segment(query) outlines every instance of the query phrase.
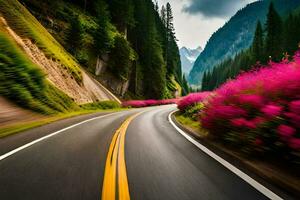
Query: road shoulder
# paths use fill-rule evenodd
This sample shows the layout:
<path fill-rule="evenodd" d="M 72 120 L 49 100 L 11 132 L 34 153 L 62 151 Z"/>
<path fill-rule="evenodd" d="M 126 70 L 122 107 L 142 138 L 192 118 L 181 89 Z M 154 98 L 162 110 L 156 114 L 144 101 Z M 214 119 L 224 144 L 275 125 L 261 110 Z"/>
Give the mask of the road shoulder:
<path fill-rule="evenodd" d="M 262 161 L 247 158 L 236 152 L 222 145 L 204 138 L 205 137 L 194 130 L 193 131 L 194 127 L 189 127 L 180 123 L 175 116 L 176 112 L 171 115 L 172 122 L 180 129 L 190 136 L 195 140 L 210 150 L 214 153 L 230 163 L 240 169 L 252 178 L 273 191 L 285 199 L 293 199 L 289 194 L 299 198 L 300 191 L 299 190 L 299 179 L 290 175 L 290 174 L 280 171 L 275 167 L 271 167 Z"/>

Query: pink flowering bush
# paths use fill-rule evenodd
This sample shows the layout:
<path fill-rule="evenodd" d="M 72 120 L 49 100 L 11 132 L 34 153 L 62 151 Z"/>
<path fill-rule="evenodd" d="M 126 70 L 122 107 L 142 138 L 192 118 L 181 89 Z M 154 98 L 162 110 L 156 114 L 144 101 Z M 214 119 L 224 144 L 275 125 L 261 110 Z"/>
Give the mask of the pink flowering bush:
<path fill-rule="evenodd" d="M 131 107 L 136 108 L 152 106 L 163 105 L 172 104 L 176 104 L 178 100 L 179 99 L 166 99 L 164 100 L 134 100 L 123 102 L 122 105 L 124 107 Z"/>
<path fill-rule="evenodd" d="M 225 142 L 231 144 L 249 152 L 257 151 L 266 153 L 270 152 L 273 155 L 280 155 L 284 152 L 289 152 L 299 156 L 300 150 L 300 53 L 296 53 L 292 62 L 286 61 L 279 63 L 270 63 L 269 65 L 253 71 L 244 73 L 240 75 L 234 80 L 229 81 L 214 91 L 214 95 L 208 99 L 200 119 L 203 127 L 209 130 L 212 136 L 221 139 Z"/>
<path fill-rule="evenodd" d="M 183 111 L 187 108 L 196 104 L 204 101 L 210 94 L 210 92 L 203 92 L 199 93 L 192 93 L 184 97 L 177 103 L 178 107 L 179 110 Z"/>

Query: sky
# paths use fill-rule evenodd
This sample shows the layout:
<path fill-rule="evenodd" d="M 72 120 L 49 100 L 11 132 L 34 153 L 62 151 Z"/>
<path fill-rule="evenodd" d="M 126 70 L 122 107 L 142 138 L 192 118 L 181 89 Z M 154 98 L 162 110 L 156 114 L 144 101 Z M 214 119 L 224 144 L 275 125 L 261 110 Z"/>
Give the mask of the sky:
<path fill-rule="evenodd" d="M 245 6 L 249 3 L 256 1 L 257 0 L 157 0 L 160 6 L 165 4 L 168 2 L 170 3 L 173 10 L 174 20 L 174 24 L 179 47 L 184 46 L 190 48 L 196 48 L 200 46 L 204 48 L 208 40 L 212 34 L 225 24 L 225 22 L 229 20 L 237 11 Z"/>

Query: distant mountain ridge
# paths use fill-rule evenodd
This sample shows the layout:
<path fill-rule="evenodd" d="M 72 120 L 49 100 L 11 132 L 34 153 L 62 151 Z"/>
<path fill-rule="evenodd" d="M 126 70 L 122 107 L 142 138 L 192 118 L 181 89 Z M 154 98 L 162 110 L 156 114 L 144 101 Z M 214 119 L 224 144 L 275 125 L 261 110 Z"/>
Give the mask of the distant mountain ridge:
<path fill-rule="evenodd" d="M 257 21 L 260 20 L 265 24 L 269 3 L 270 5 L 271 0 L 262 0 L 249 4 L 244 8 L 240 10 L 222 27 L 212 35 L 203 51 L 200 55 L 195 62 L 193 67 L 189 75 L 188 80 L 191 84 L 198 85 L 201 83 L 202 78 L 203 74 L 207 69 L 211 69 L 225 59 L 232 57 L 242 50 L 248 48 L 252 42 Z M 300 0 L 273 0 L 275 6 L 278 11 L 281 15 L 285 15 L 300 6 Z"/>
<path fill-rule="evenodd" d="M 199 47 L 195 49 L 191 49 L 186 47 L 182 47 L 180 50 L 180 56 L 181 60 L 182 72 L 187 75 L 188 75 L 193 66 L 195 61 L 202 51 L 203 50 L 202 47 L 199 46 Z"/>

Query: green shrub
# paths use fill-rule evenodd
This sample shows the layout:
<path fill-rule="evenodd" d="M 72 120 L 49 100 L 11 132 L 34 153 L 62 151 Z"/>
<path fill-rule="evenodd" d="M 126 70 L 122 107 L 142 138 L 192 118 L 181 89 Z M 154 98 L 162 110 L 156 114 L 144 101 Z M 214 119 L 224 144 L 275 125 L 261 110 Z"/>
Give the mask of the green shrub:
<path fill-rule="evenodd" d="M 118 102 L 114 101 L 104 101 L 95 103 L 84 104 L 80 106 L 82 109 L 89 110 L 95 110 L 102 109 L 104 110 L 109 109 L 113 109 L 120 108 L 120 104 Z"/>
<path fill-rule="evenodd" d="M 130 73 L 132 64 L 132 61 L 135 60 L 135 53 L 133 49 L 130 46 L 129 42 L 125 39 L 123 35 L 116 35 L 115 38 L 114 49 L 113 47 L 110 53 L 110 55 L 109 66 L 111 71 L 119 78 L 123 80 L 128 80 L 129 78 Z"/>
<path fill-rule="evenodd" d="M 198 104 L 193 104 L 193 105 L 188 107 L 183 111 L 183 115 L 187 117 L 189 117 L 194 120 L 198 120 L 199 114 L 201 111 L 202 110 L 204 109 L 204 104 L 202 103 L 196 103 Z"/>
<path fill-rule="evenodd" d="M 46 81 L 44 73 L 33 63 L 32 63 L 13 41 L 4 33 L 0 33 L 0 95 L 6 97 L 22 107 L 33 110 L 40 113 L 47 114 L 53 114 L 59 112 L 66 112 L 69 110 L 73 110 L 77 108 L 77 106 L 72 99 Z"/>

